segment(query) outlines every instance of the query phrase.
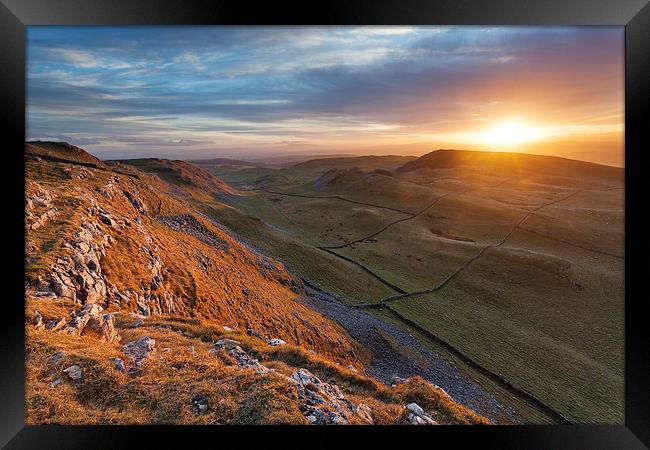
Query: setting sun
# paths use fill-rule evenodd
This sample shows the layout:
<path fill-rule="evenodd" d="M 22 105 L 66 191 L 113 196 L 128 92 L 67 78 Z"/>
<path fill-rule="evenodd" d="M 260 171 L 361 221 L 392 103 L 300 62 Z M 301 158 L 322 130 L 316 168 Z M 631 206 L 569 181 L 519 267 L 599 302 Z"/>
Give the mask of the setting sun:
<path fill-rule="evenodd" d="M 488 130 L 480 135 L 479 140 L 483 143 L 487 145 L 507 146 L 530 142 L 539 139 L 540 133 L 535 129 L 517 123 L 510 122 L 500 124 Z"/>

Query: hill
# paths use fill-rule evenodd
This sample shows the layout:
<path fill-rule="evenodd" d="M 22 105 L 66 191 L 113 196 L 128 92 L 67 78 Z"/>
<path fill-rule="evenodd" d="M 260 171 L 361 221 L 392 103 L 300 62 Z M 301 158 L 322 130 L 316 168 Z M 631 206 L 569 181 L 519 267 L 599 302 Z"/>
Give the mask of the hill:
<path fill-rule="evenodd" d="M 237 190 L 193 164 L 178 160 L 169 160 L 154 158 L 147 158 L 143 159 L 132 159 L 115 161 L 121 164 L 135 167 L 141 171 L 156 175 L 163 180 L 170 184 L 193 190 L 197 189 L 213 195 L 238 195 Z"/>
<path fill-rule="evenodd" d="M 25 150 L 26 155 L 34 157 L 47 159 L 52 161 L 71 162 L 87 165 L 94 167 L 104 167 L 104 164 L 98 159 L 79 147 L 63 142 L 34 141 L 26 143 Z"/>
<path fill-rule="evenodd" d="M 323 172 L 333 169 L 350 169 L 355 167 L 363 171 L 370 171 L 378 169 L 389 170 L 393 170 L 413 160 L 416 157 L 406 156 L 396 156 L 392 155 L 384 156 L 376 156 L 372 155 L 370 156 L 324 158 L 314 159 L 296 164 L 291 167 L 294 171 L 308 171 L 312 172 L 317 171 Z"/>
<path fill-rule="evenodd" d="M 551 156 L 535 155 L 520 153 L 455 150 L 436 150 L 407 163 L 396 169 L 396 173 L 406 173 L 421 170 L 451 169 L 464 170 L 472 170 L 493 173 L 507 173 L 515 176 L 538 175 L 564 177 L 578 177 L 609 182 L 622 182 L 624 174 L 624 169 L 615 167 Z"/>
<path fill-rule="evenodd" d="M 457 403 L 430 383 L 415 377 L 392 389 L 363 372 L 370 353 L 338 324 L 296 300 L 309 296 L 302 281 L 281 263 L 245 243 L 224 226 L 206 217 L 192 206 L 205 197 L 193 196 L 197 191 L 233 195 L 236 190 L 188 163 L 155 159 L 103 163 L 78 147 L 52 143 L 43 144 L 26 144 L 25 228 L 27 423 L 297 423 L 488 423 L 485 419 Z"/>
<path fill-rule="evenodd" d="M 623 423 L 623 404 L 624 208 L 624 169 L 557 157 L 493 152 L 438 150 L 389 170 L 370 165 L 360 168 L 358 158 L 328 159 L 300 164 L 281 172 L 283 177 L 264 176 L 264 185 L 255 187 L 253 174 L 229 173 L 229 179 L 253 188 L 235 206 L 214 211 L 214 215 L 291 265 L 303 278 L 375 317 L 402 326 L 423 343 L 466 369 L 465 379 L 478 380 L 498 402 L 515 410 L 520 422 Z M 441 385 L 456 397 L 461 394 L 453 382 L 419 369 L 409 370 Z M 354 336 L 355 326 L 351 312 L 339 313 L 323 307 Z M 402 353 L 412 352 L 415 346 L 410 344 Z"/>

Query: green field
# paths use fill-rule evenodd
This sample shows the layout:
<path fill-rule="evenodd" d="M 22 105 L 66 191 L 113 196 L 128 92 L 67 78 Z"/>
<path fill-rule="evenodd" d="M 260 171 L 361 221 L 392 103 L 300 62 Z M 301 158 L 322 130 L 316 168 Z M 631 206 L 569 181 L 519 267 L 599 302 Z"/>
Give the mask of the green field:
<path fill-rule="evenodd" d="M 620 173 L 581 165 L 573 178 L 561 159 L 556 174 L 546 159 L 539 174 L 528 160 L 526 171 L 485 169 L 481 167 L 424 167 L 409 171 L 395 170 L 398 160 L 337 158 L 312 161 L 283 169 L 253 168 L 226 170 L 220 176 L 236 187 L 255 188 L 226 206 L 205 206 L 206 213 L 239 234 L 243 239 L 285 262 L 293 271 L 351 304 L 378 303 L 399 293 L 388 284 L 413 295 L 387 301 L 393 310 L 369 310 L 399 323 L 428 345 L 429 338 L 400 318 L 413 321 L 489 371 L 495 373 L 575 423 L 623 423 L 623 194 Z M 540 410 L 504 391 L 499 394 L 532 422 L 549 420 Z M 466 366 L 468 376 L 483 379 L 478 371 Z M 485 385 L 500 392 L 492 380 Z M 329 253 L 318 247 L 331 247 Z"/>
<path fill-rule="evenodd" d="M 539 398 L 572 420 L 601 423 L 621 423 L 623 419 L 623 263 L 621 259 L 598 255 L 519 231 L 505 247 L 492 249 L 441 290 L 431 294 L 410 297 L 391 302 L 391 306 L 400 313 L 434 333 L 486 367 Z"/>

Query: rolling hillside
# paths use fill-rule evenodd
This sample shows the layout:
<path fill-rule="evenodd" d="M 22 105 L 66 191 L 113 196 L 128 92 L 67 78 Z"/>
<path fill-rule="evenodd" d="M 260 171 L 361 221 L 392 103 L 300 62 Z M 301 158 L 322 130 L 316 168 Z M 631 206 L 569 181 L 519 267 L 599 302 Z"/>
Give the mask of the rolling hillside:
<path fill-rule="evenodd" d="M 225 423 L 361 424 L 382 423 L 488 423 L 485 419 L 450 399 L 441 389 L 415 377 L 393 388 L 364 373 L 364 367 L 374 356 L 341 326 L 297 300 L 311 296 L 304 283 L 283 264 L 246 243 L 220 223 L 203 214 L 195 205 L 229 208 L 216 197 L 237 198 L 237 190 L 188 163 L 155 159 L 103 163 L 83 150 L 63 143 L 28 143 L 25 150 L 26 177 L 25 220 L 27 422 L 68 424 Z"/>

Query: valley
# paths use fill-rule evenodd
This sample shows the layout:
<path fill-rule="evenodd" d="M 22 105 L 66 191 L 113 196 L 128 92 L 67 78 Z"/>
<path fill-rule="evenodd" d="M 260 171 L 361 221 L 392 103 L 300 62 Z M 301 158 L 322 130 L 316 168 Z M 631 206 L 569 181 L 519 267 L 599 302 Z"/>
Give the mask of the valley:
<path fill-rule="evenodd" d="M 106 308 L 177 320 L 200 320 L 203 327 L 219 324 L 230 330 L 253 330 L 256 335 L 279 338 L 338 364 L 362 367 L 363 373 L 390 386 L 397 379 L 420 377 L 440 387 L 456 401 L 497 423 L 618 423 L 623 418 L 623 169 L 530 155 L 438 150 L 422 157 L 359 157 L 318 159 L 286 166 L 263 166 L 222 159 L 190 162 L 155 159 L 101 161 L 63 146 L 27 144 L 29 179 L 36 198 L 45 185 L 58 192 L 54 217 L 47 211 L 42 225 L 30 225 L 27 274 L 32 283 L 44 285 L 49 268 L 65 252 L 67 235 L 83 224 L 79 215 L 86 207 L 114 230 L 96 264 L 103 272 L 89 295 L 106 296 Z M 84 284 L 76 289 L 76 302 L 86 303 L 90 291 Z M 55 286 L 54 298 L 70 297 Z M 142 280 L 153 276 L 151 283 L 143 289 Z M 37 307 L 30 299 L 28 309 Z"/>
<path fill-rule="evenodd" d="M 334 168 L 334 161 L 318 160 L 268 172 L 256 180 L 249 173 L 229 172 L 229 183 L 248 194 L 230 205 L 240 213 L 262 220 L 254 232 L 230 218 L 232 211 L 214 210 L 211 214 L 287 263 L 289 267 L 324 290 L 336 294 L 344 304 L 365 309 L 372 315 L 390 314 L 409 330 L 427 334 L 420 341 L 439 341 L 470 362 L 470 372 L 485 371 L 500 380 L 500 390 L 509 385 L 528 399 L 513 403 L 538 410 L 525 420 L 607 423 L 622 421 L 623 379 L 623 170 L 557 158 L 528 155 L 438 151 L 403 165 L 388 158 L 380 163 L 365 159 L 363 169 L 348 163 Z M 289 243 L 301 252 L 289 254 L 283 247 Z"/>

